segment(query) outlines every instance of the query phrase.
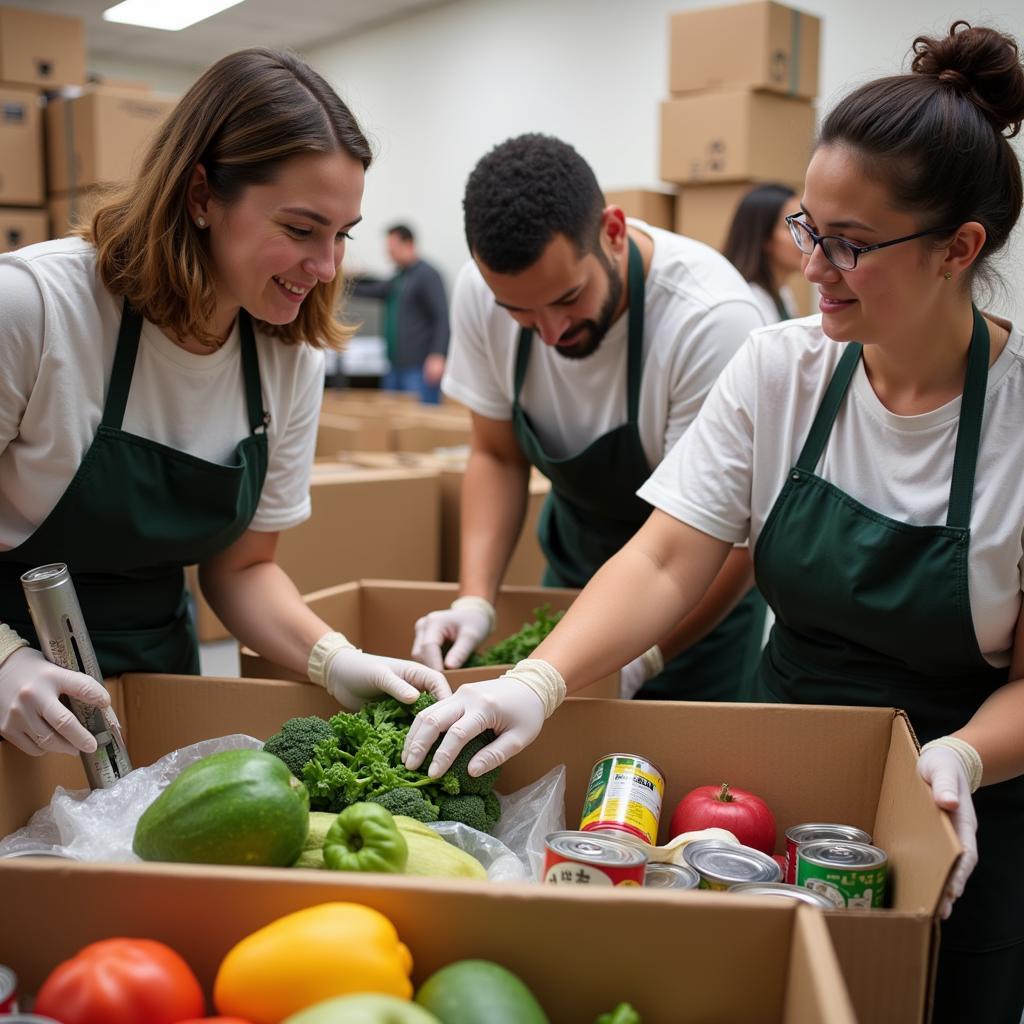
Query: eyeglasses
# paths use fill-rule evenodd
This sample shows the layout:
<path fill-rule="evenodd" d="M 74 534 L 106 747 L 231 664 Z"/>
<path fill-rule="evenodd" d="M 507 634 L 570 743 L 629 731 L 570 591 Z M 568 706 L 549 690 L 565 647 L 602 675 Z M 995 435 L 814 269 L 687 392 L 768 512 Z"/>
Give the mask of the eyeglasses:
<path fill-rule="evenodd" d="M 949 227 L 930 229 L 885 242 L 864 246 L 858 246 L 839 236 L 819 235 L 804 222 L 798 219 L 799 214 L 792 214 L 785 218 L 793 239 L 800 251 L 808 255 L 812 254 L 816 245 L 820 244 L 827 260 L 839 270 L 848 271 L 855 269 L 861 255 L 908 241 L 934 234 L 943 234 L 955 231 L 956 227 Z"/>

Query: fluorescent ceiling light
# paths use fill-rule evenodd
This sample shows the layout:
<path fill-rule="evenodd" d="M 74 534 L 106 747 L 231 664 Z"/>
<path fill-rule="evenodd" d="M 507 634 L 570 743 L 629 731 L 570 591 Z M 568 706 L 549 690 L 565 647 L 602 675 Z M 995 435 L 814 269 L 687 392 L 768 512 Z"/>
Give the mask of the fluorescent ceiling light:
<path fill-rule="evenodd" d="M 172 3 L 167 0 L 124 0 L 103 12 L 103 20 L 171 31 L 177 31 L 210 17 L 243 1 L 241 0 L 176 0 Z"/>

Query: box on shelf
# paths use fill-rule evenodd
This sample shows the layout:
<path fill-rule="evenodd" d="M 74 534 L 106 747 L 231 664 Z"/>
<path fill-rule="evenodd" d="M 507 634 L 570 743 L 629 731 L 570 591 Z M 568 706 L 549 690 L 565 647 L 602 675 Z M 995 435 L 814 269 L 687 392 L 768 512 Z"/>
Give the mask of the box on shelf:
<path fill-rule="evenodd" d="M 773 91 L 809 99 L 817 97 L 821 22 L 819 18 L 770 0 L 757 2 L 680 11 L 670 16 L 669 90 L 674 95 L 709 89 L 747 88 Z"/>
<path fill-rule="evenodd" d="M 80 18 L 0 6 L 0 81 L 49 89 L 82 85 L 86 78 L 86 47 L 84 22 Z"/>
<path fill-rule="evenodd" d="M 627 216 L 641 220 L 652 226 L 672 231 L 674 218 L 675 196 L 671 193 L 660 191 L 639 189 L 604 191 L 605 204 L 619 206 Z"/>
<path fill-rule="evenodd" d="M 49 239 L 47 211 L 41 209 L 11 208 L 0 207 L 0 252 L 9 252 L 39 242 Z"/>
<path fill-rule="evenodd" d="M 44 182 L 41 96 L 37 91 L 30 88 L 0 84 L 0 205 L 42 206 L 45 200 Z"/>
<path fill-rule="evenodd" d="M 703 951 L 713 931 L 687 925 L 690 909 L 725 914 L 739 897 L 707 892 L 572 892 L 549 886 L 522 887 L 376 877 L 330 880 L 300 871 L 134 863 L 82 865 L 73 861 L 0 860 L 4 910 L 19 928 L 0 929 L 0 961 L 21 969 L 25 986 L 37 985 L 49 965 L 41 957 L 69 955 L 89 922 L 98 927 L 120 908 L 131 908 L 131 924 L 166 928 L 161 937 L 210 937 L 210 957 L 223 952 L 229 922 L 246 929 L 302 905 L 304 891 L 316 902 L 362 889 L 413 935 L 439 936 L 439 923 L 464 922 L 480 937 L 475 956 L 506 957 L 511 968 L 523 970 L 531 946 L 550 934 L 561 938 L 557 977 L 545 981 L 528 972 L 557 1021 L 590 1023 L 598 1010 L 634 995 L 607 986 L 619 982 L 621 958 L 639 953 L 651 966 L 636 1004 L 654 1024 L 689 1020 L 765 1021 L 770 1000 L 781 996 L 787 970 L 775 958 L 781 945 L 759 930 L 770 918 L 769 901 L 743 900 L 757 910 L 743 926 L 727 929 L 736 950 L 757 932 L 758 985 L 735 984 L 734 957 L 725 957 L 732 984 L 711 985 Z M 904 715 L 890 709 L 765 705 L 567 700 L 550 718 L 536 741 L 505 765 L 498 790 L 511 793 L 566 764 L 566 821 L 571 827 L 578 819 L 593 764 L 614 750 L 641 754 L 658 764 L 666 778 L 661 840 L 677 801 L 694 786 L 725 780 L 758 793 L 775 812 L 780 853 L 786 826 L 807 821 L 837 821 L 866 829 L 890 857 L 891 908 L 837 911 L 824 914 L 859 1020 L 895 1024 L 925 1020 L 937 942 L 937 913 L 945 883 L 960 851 L 951 825 L 916 772 L 917 747 Z M 289 681 L 129 675 L 110 686 L 134 764 L 143 765 L 200 739 L 240 732 L 265 739 L 290 716 L 330 714 L 337 705 L 321 688 Z M 13 831 L 50 798 L 54 784 L 80 789 L 85 781 L 80 760 L 58 754 L 31 759 L 7 743 L 0 745 L 0 835 Z M 649 942 L 644 928 L 625 927 L 636 908 L 660 903 L 671 908 L 671 940 Z M 599 906 L 602 914 L 568 913 L 566 899 Z M 677 1001 L 657 1002 L 683 978 L 689 979 Z M 582 963 L 588 973 L 576 986 L 564 979 Z M 695 958 L 703 965 L 698 984 L 689 974 Z M 416 892 L 438 912 L 423 915 Z M 439 966 L 427 951 L 420 970 Z M 609 955 L 616 970 L 594 970 Z M 585 956 L 596 932 L 602 945 Z M 602 1006 L 586 1002 L 598 992 Z M 183 908 L 203 906 L 202 915 Z"/>
<path fill-rule="evenodd" d="M 48 189 L 54 193 L 76 191 L 92 185 L 113 183 L 128 180 L 137 172 L 146 150 L 163 121 L 177 103 L 177 98 L 141 91 L 135 91 L 103 86 L 90 86 L 76 95 L 61 96 L 49 101 L 46 110 L 47 159 Z"/>
<path fill-rule="evenodd" d="M 61 238 L 67 235 L 76 226 L 89 220 L 103 197 L 105 191 L 101 188 L 88 188 L 72 192 L 49 196 L 47 204 L 50 220 L 50 237 Z"/>
<path fill-rule="evenodd" d="M 319 457 L 334 457 L 340 453 L 353 450 L 372 451 L 389 451 L 391 447 L 391 430 L 386 422 L 370 418 L 363 418 L 337 414 L 332 412 L 322 412 L 319 420 L 315 454 Z"/>
<path fill-rule="evenodd" d="M 691 94 L 661 102 L 661 178 L 682 185 L 703 182 L 744 182 L 752 179 L 802 182 L 811 151 L 815 125 L 815 110 L 809 101 L 763 92 L 732 91 Z"/>
<path fill-rule="evenodd" d="M 315 473 L 311 482 L 312 516 L 302 524 L 281 533 L 277 550 L 277 562 L 303 593 L 366 577 L 383 577 L 413 580 L 436 580 L 439 566 L 440 486 L 437 472 L 416 469 L 392 470 L 336 467 L 325 473 Z M 202 596 L 197 572 L 192 569 L 187 579 L 196 602 L 196 622 L 201 642 L 225 639 L 230 635 Z"/>

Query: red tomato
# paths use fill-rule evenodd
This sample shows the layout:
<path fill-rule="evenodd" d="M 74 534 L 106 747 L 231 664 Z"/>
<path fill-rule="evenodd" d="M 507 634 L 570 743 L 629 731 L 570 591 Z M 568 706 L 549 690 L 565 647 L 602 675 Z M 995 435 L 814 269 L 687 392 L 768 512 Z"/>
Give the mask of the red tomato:
<path fill-rule="evenodd" d="M 66 1024 L 175 1024 L 187 1018 L 201 1016 L 205 1011 L 205 999 L 197 978 L 179 955 L 163 943 L 147 939 L 115 938 L 89 944 L 72 958 L 58 965 L 44 982 L 33 1011 Z"/>
<path fill-rule="evenodd" d="M 670 837 L 686 832 L 714 827 L 725 829 L 733 833 L 741 844 L 752 847 L 770 855 L 775 848 L 776 826 L 773 814 L 762 799 L 742 789 L 731 789 L 726 782 L 719 786 L 705 786 L 692 790 L 677 805 L 671 821 Z"/>

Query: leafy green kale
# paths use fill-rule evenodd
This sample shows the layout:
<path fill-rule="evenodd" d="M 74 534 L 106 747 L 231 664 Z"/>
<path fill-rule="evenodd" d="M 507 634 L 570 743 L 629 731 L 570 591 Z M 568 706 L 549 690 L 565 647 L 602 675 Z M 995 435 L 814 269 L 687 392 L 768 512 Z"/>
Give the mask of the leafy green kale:
<path fill-rule="evenodd" d="M 546 604 L 534 610 L 535 621 L 525 623 L 519 631 L 484 651 L 473 655 L 466 663 L 466 667 L 482 667 L 492 665 L 514 664 L 519 661 L 530 657 L 535 649 L 547 636 L 564 615 L 563 610 L 552 614 L 550 605 Z"/>

